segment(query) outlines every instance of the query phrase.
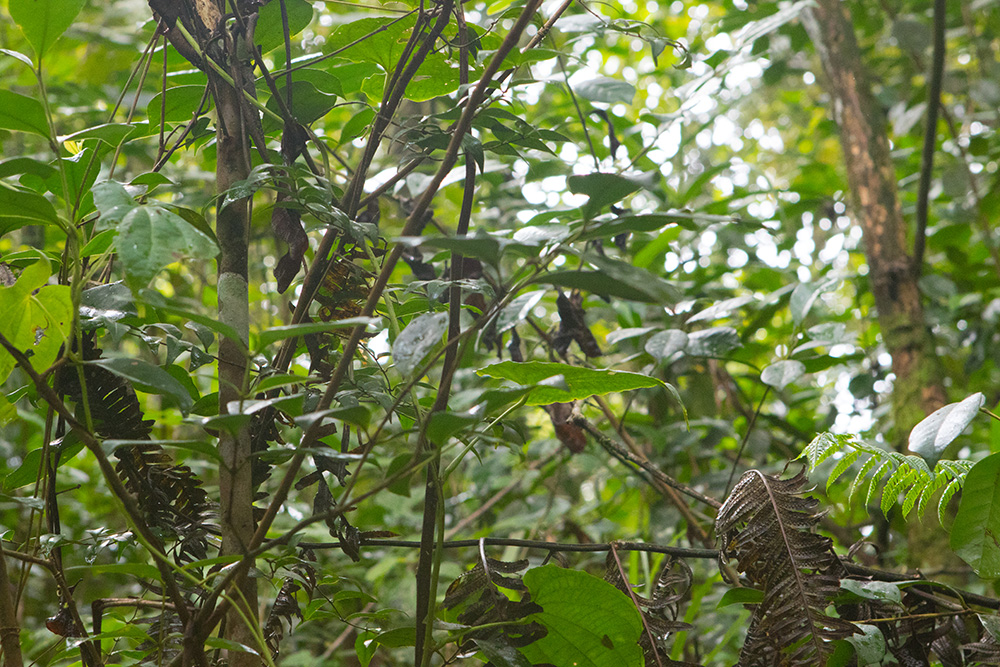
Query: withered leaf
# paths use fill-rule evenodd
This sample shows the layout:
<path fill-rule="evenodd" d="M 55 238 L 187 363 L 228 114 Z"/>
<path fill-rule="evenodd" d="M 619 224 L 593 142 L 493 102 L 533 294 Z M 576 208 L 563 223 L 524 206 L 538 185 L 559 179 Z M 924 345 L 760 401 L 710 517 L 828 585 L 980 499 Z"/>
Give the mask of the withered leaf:
<path fill-rule="evenodd" d="M 576 341 L 581 351 L 588 357 L 595 357 L 603 355 L 594 336 L 587 326 L 585 319 L 585 312 L 582 306 L 582 294 L 576 290 L 568 297 L 560 290 L 557 300 L 557 308 L 560 319 L 560 325 L 557 333 L 553 340 L 553 346 L 556 352 L 561 355 L 565 355 L 572 341 Z"/>

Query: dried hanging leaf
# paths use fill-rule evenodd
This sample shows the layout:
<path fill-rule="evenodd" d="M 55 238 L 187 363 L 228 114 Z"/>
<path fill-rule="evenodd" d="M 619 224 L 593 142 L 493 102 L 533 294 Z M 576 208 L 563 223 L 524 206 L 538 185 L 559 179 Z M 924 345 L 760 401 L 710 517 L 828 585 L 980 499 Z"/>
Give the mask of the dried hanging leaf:
<path fill-rule="evenodd" d="M 304 230 L 298 210 L 281 206 L 282 202 L 288 201 L 288 195 L 280 194 L 272 211 L 271 226 L 275 239 L 288 245 L 288 250 L 279 260 L 274 270 L 278 293 L 284 293 L 300 270 L 305 252 L 308 247 L 308 236 Z"/>
<path fill-rule="evenodd" d="M 568 298 L 560 289 L 557 299 L 557 308 L 560 320 L 560 325 L 557 333 L 553 340 L 553 348 L 560 355 L 566 354 L 572 341 L 576 341 L 581 351 L 588 357 L 596 357 L 602 355 L 599 345 L 587 325 L 585 319 L 585 312 L 582 306 L 583 295 L 575 289 Z"/>
<path fill-rule="evenodd" d="M 584 430 L 570 421 L 575 403 L 555 403 L 545 406 L 545 410 L 549 414 L 557 439 L 574 454 L 584 451 L 587 442 Z"/>

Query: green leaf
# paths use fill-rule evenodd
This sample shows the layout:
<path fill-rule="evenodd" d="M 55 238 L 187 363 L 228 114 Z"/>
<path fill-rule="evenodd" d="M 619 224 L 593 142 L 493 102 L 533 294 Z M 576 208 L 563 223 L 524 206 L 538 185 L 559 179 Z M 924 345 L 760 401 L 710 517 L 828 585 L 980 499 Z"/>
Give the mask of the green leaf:
<path fill-rule="evenodd" d="M 669 329 L 655 334 L 646 341 L 644 350 L 661 362 L 668 363 L 677 360 L 688 344 L 688 335 L 684 331 L 676 329 Z"/>
<path fill-rule="evenodd" d="M 53 206 L 45 197 L 30 191 L 13 187 L 0 180 L 0 236 L 27 225 L 42 225 L 56 223 L 59 219 Z"/>
<path fill-rule="evenodd" d="M 111 228 L 116 224 L 121 222 L 127 214 L 138 206 L 136 202 L 122 184 L 112 181 L 107 181 L 95 185 L 92 190 L 95 206 L 101 214 L 95 227 L 98 231 Z"/>
<path fill-rule="evenodd" d="M 126 140 L 128 137 L 137 131 L 137 126 L 129 124 L 113 123 L 107 123 L 94 126 L 88 128 L 60 138 L 61 141 L 81 141 L 85 139 L 94 138 L 98 139 L 114 147 L 116 147 Z"/>
<path fill-rule="evenodd" d="M 545 295 L 546 290 L 536 290 L 522 294 L 511 300 L 505 308 L 501 311 L 497 317 L 495 326 L 497 334 L 503 333 L 516 325 L 522 321 L 529 315 L 531 311 Z"/>
<path fill-rule="evenodd" d="M 873 581 L 866 581 L 847 579 L 843 579 L 840 583 L 841 589 L 845 590 L 864 599 L 875 600 L 889 604 L 901 604 L 902 600 L 899 586 L 891 582 Z"/>
<path fill-rule="evenodd" d="M 254 34 L 254 40 L 260 47 L 263 54 L 284 45 L 284 33 L 280 2 L 275 0 L 264 5 L 259 11 L 257 24 Z M 313 13 L 312 4 L 306 0 L 285 0 L 290 37 L 293 37 L 307 27 L 312 19 Z M 292 43 L 294 49 L 296 44 L 293 38 Z"/>
<path fill-rule="evenodd" d="M 81 297 L 80 313 L 82 318 L 99 320 L 103 322 L 114 322 L 124 318 L 137 316 L 137 312 L 131 291 L 121 281 L 85 289 Z"/>
<path fill-rule="evenodd" d="M 6 90 L 0 90 L 0 129 L 19 131 L 32 133 L 49 138 L 49 128 L 42 104 L 37 100 Z"/>
<path fill-rule="evenodd" d="M 523 579 L 531 594 L 532 601 L 542 607 L 542 611 L 527 618 L 544 626 L 548 631 L 544 637 L 520 650 L 531 663 L 549 663 L 555 665 L 578 665 L 582 667 L 639 667 L 645 663 L 638 642 L 642 629 L 642 620 L 630 598 L 607 582 L 587 573 L 549 565 L 528 570 Z"/>
<path fill-rule="evenodd" d="M 858 665 L 880 665 L 887 652 L 885 640 L 881 630 L 875 625 L 859 623 L 855 626 L 861 631 L 848 637 L 845 640 L 854 646 L 858 659 Z"/>
<path fill-rule="evenodd" d="M 119 234 L 115 243 L 119 257 L 125 270 L 127 282 L 135 289 L 144 288 L 162 268 L 169 264 L 185 259 L 213 259 L 218 252 L 218 247 L 213 239 L 201 232 L 179 216 L 155 205 L 137 207 L 128 212 L 119 226 Z"/>
<path fill-rule="evenodd" d="M 733 329 L 729 327 L 717 327 L 691 333 L 688 336 L 687 353 L 693 356 L 702 356 L 719 358 L 723 357 L 731 351 L 741 346 L 739 334 Z"/>
<path fill-rule="evenodd" d="M 166 102 L 164 107 L 162 93 L 158 93 L 151 98 L 147 106 L 147 116 L 151 129 L 160 126 L 161 122 L 170 123 L 186 123 L 190 121 L 197 110 L 207 88 L 203 85 L 183 85 L 166 88 Z M 205 108 L 206 112 L 211 106 L 206 100 Z"/>
<path fill-rule="evenodd" d="M 113 244 L 116 233 L 115 230 L 104 230 L 95 235 L 91 240 L 87 242 L 80 252 L 81 257 L 90 257 L 95 255 L 99 255 L 109 250 Z"/>
<path fill-rule="evenodd" d="M 13 286 L 0 288 L 0 332 L 19 350 L 27 355 L 34 370 L 42 372 L 54 363 L 69 333 L 73 318 L 71 288 L 64 285 L 46 285 L 51 272 L 49 260 L 44 256 L 26 268 Z M 0 349 L 0 382 L 5 380 L 16 365 L 13 357 L 4 349 Z"/>
<path fill-rule="evenodd" d="M 429 440 L 438 444 L 442 444 L 457 433 L 469 427 L 483 422 L 482 415 L 462 414 L 446 411 L 440 411 L 432 414 L 429 419 L 426 434 Z"/>
<path fill-rule="evenodd" d="M 557 376 L 562 377 L 565 388 L 550 386 L 538 386 L 530 392 L 526 405 L 546 405 L 559 402 L 564 403 L 593 396 L 645 388 L 664 387 L 664 383 L 659 379 L 637 373 L 611 370 L 592 369 L 551 362 L 517 362 L 507 361 L 488 366 L 476 372 L 482 376 L 504 379 L 523 385 L 536 385 Z"/>
<path fill-rule="evenodd" d="M 326 332 L 347 328 L 352 328 L 358 325 L 366 325 L 377 324 L 380 320 L 376 318 L 355 317 L 328 322 L 315 322 L 293 325 L 278 326 L 270 328 L 259 335 L 257 344 L 255 347 L 256 351 L 261 352 L 276 342 L 284 339 L 305 335 Z"/>
<path fill-rule="evenodd" d="M 148 306 L 184 317 L 217 333 L 241 344 L 241 339 L 237 331 L 231 326 L 199 313 L 193 310 L 193 306 L 174 300 L 168 299 L 155 290 L 139 290 L 139 296 Z"/>
<path fill-rule="evenodd" d="M 1000 454 L 992 454 L 975 464 L 968 474 L 963 487 L 960 505 L 952 527 L 950 541 L 951 548 L 983 579 L 1000 579 L 1000 543 L 997 538 L 1000 534 Z"/>
<path fill-rule="evenodd" d="M 593 173 L 591 174 L 570 176 L 567 180 L 567 184 L 570 191 L 575 194 L 584 194 L 590 198 L 586 208 L 589 213 L 588 217 L 595 215 L 604 207 L 619 201 L 631 194 L 645 187 L 645 183 L 635 179 L 611 173 Z"/>
<path fill-rule="evenodd" d="M 727 589 L 717 604 L 717 608 L 719 609 L 736 604 L 758 604 L 764 599 L 764 592 L 758 589 L 746 587 Z"/>
<path fill-rule="evenodd" d="M 397 369 L 404 377 L 408 377 L 418 369 L 420 363 L 424 358 L 440 341 L 447 329 L 449 317 L 447 313 L 425 313 L 413 319 L 394 341 L 392 347 L 392 355 L 394 363 Z"/>
<path fill-rule="evenodd" d="M 416 632 L 415 627 L 411 625 L 385 631 L 377 635 L 373 641 L 384 646 L 391 648 L 396 648 L 408 646 L 414 646 L 416 641 Z"/>
<path fill-rule="evenodd" d="M 159 367 L 137 359 L 119 357 L 108 359 L 101 359 L 87 363 L 103 368 L 132 382 L 136 388 L 148 393 L 168 395 L 177 401 L 182 410 L 186 413 L 193 404 L 190 394 L 181 384 L 166 371 Z"/>
<path fill-rule="evenodd" d="M 496 667 L 532 667 L 531 663 L 518 649 L 511 645 L 492 641 L 485 639 L 473 639 L 482 654 L 490 663 Z"/>
<path fill-rule="evenodd" d="M 579 96 L 592 102 L 612 104 L 618 103 L 631 104 L 636 91 L 634 86 L 624 81 L 605 77 L 599 77 L 582 82 L 574 86 L 574 90 Z"/>
<path fill-rule="evenodd" d="M 804 320 L 818 297 L 825 292 L 837 285 L 840 281 L 837 279 L 831 279 L 818 283 L 801 283 L 794 288 L 789 305 L 794 323 L 799 326 Z"/>
<path fill-rule="evenodd" d="M 806 367 L 802 362 L 795 360 L 781 360 L 770 365 L 763 369 L 761 373 L 761 381 L 765 384 L 774 388 L 780 391 L 806 373 Z"/>
<path fill-rule="evenodd" d="M 985 402 L 985 398 L 982 393 L 978 392 L 969 396 L 960 402 L 949 404 L 939 409 L 917 424 L 911 431 L 908 442 L 908 449 L 924 458 L 930 468 L 934 467 L 949 444 L 955 440 L 975 417 Z"/>
<path fill-rule="evenodd" d="M 20 27 L 40 60 L 47 51 L 74 21 L 87 0 L 9 0 L 8 10 L 15 23 Z"/>
<path fill-rule="evenodd" d="M 374 62 L 381 66 L 384 71 L 392 71 L 405 45 L 405 34 L 411 31 L 416 18 L 409 17 L 401 20 L 385 17 L 362 19 L 343 25 L 327 40 L 323 50 L 330 52 L 343 49 L 341 56 L 355 62 Z"/>
<path fill-rule="evenodd" d="M 668 284 L 651 274 L 645 274 L 651 281 L 646 284 L 641 283 L 637 284 L 631 280 L 614 278 L 602 271 L 586 271 L 565 270 L 544 273 L 535 278 L 533 282 L 571 289 L 580 289 L 599 295 L 646 303 L 674 303 L 676 294 Z M 661 294 L 670 298 L 661 298 Z M 637 271 L 642 270 L 632 267 Z"/>

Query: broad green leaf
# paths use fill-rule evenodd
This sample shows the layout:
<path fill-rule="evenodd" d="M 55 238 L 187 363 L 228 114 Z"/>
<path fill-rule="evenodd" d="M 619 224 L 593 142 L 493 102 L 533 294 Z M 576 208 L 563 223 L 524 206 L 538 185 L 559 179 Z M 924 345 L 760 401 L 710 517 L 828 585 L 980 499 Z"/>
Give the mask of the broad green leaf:
<path fill-rule="evenodd" d="M 884 603 L 893 604 L 901 604 L 902 600 L 901 594 L 899 586 L 892 582 L 874 581 L 863 581 L 859 580 L 843 579 L 840 583 L 840 588 L 865 599 L 876 600 Z"/>
<path fill-rule="evenodd" d="M 131 291 L 121 281 L 85 289 L 81 296 L 80 313 L 81 317 L 85 319 L 97 320 L 102 323 L 118 321 L 126 317 L 134 317 L 138 314 Z"/>
<path fill-rule="evenodd" d="M 30 191 L 14 187 L 0 181 L 0 236 L 27 225 L 44 225 L 58 222 L 58 216 L 53 206 L 45 197 Z"/>
<path fill-rule="evenodd" d="M 593 173 L 591 174 L 570 176 L 567 180 L 568 189 L 573 193 L 587 195 L 590 199 L 586 208 L 589 212 L 589 217 L 595 215 L 605 206 L 619 201 L 642 188 L 647 184 L 639 180 L 612 173 Z"/>
<path fill-rule="evenodd" d="M 764 592 L 758 589 L 746 587 L 739 588 L 732 588 L 726 591 L 718 602 L 717 607 L 719 609 L 736 604 L 758 604 L 764 599 Z"/>
<path fill-rule="evenodd" d="M 381 66 L 384 71 L 392 71 L 405 45 L 405 35 L 411 31 L 415 21 L 414 17 L 406 17 L 401 20 L 381 17 L 377 18 L 365 18 L 343 25 L 329 38 L 324 46 L 326 52 L 341 51 L 341 56 L 357 63 L 374 62 Z"/>
<path fill-rule="evenodd" d="M 818 283 L 801 283 L 796 286 L 792 294 L 789 307 L 794 321 L 796 325 L 801 324 L 811 309 L 817 298 L 823 293 L 836 286 L 840 281 L 837 279 L 831 279 Z"/>
<path fill-rule="evenodd" d="M 39 177 L 44 181 L 56 173 L 55 168 L 46 162 L 33 158 L 27 157 L 15 157 L 0 162 L 0 178 L 4 178 L 26 174 Z"/>
<path fill-rule="evenodd" d="M 512 300 L 500 313 L 497 317 L 495 326 L 497 335 L 513 327 L 522 321 L 530 314 L 532 310 L 544 296 L 546 292 L 545 290 L 536 290 L 521 294 Z"/>
<path fill-rule="evenodd" d="M 875 625 L 859 623 L 855 626 L 861 631 L 845 638 L 854 647 L 858 658 L 858 665 L 880 665 L 887 652 L 885 639 L 879 627 Z"/>
<path fill-rule="evenodd" d="M 81 257 L 90 257 L 95 255 L 99 255 L 109 250 L 113 244 L 116 231 L 108 229 L 97 233 L 80 251 Z"/>
<path fill-rule="evenodd" d="M 629 597 L 607 582 L 585 572 L 548 565 L 528 570 L 524 576 L 524 583 L 530 591 L 532 601 L 542 607 L 542 611 L 527 618 L 544 626 L 548 631 L 544 637 L 522 648 L 521 652 L 533 663 L 549 663 L 555 665 L 578 665 L 582 667 L 641 667 L 644 663 L 643 654 L 638 642 L 643 627 L 639 613 Z"/>
<path fill-rule="evenodd" d="M 181 217 L 155 205 L 137 207 L 127 213 L 119 226 L 119 234 L 115 243 L 119 257 L 125 270 L 127 282 L 135 289 L 144 288 L 162 268 L 171 263 L 185 259 L 213 259 L 218 252 L 218 247 L 214 240 L 195 228 Z"/>
<path fill-rule="evenodd" d="M 206 92 L 206 87 L 202 85 L 184 85 L 166 88 L 166 102 L 164 106 L 162 93 L 158 93 L 151 98 L 147 106 L 147 116 L 150 127 L 158 127 L 162 122 L 169 123 L 185 123 L 191 120 Z M 212 107 L 206 99 L 205 106 L 206 111 Z"/>
<path fill-rule="evenodd" d="M 137 389 L 148 393 L 163 394 L 172 397 L 180 406 L 182 410 L 186 413 L 193 404 L 190 394 L 181 384 L 166 371 L 158 366 L 136 359 L 119 357 L 107 359 L 99 359 L 88 363 L 105 369 L 132 382 Z"/>
<path fill-rule="evenodd" d="M 254 34 L 254 40 L 260 47 L 263 54 L 284 45 L 284 32 L 281 14 L 281 4 L 278 0 L 274 0 L 264 5 L 259 11 L 257 24 Z M 293 50 L 296 45 L 295 36 L 309 25 L 313 15 L 313 5 L 306 0 L 285 0 L 285 4 Z"/>
<path fill-rule="evenodd" d="M 737 331 L 729 327 L 717 327 L 691 333 L 688 336 L 687 353 L 693 356 L 722 357 L 742 345 Z"/>
<path fill-rule="evenodd" d="M 328 90 L 320 90 L 313 82 L 301 80 L 293 80 L 292 88 L 294 116 L 297 121 L 304 125 L 309 125 L 323 116 L 334 107 L 338 99 L 337 95 Z M 280 107 L 276 99 L 272 96 L 265 106 L 276 114 L 280 115 Z M 269 132 L 278 126 L 277 122 L 267 116 L 264 123 L 264 131 Z M 278 89 L 284 100 L 285 87 L 283 86 Z M 339 82 L 336 82 L 336 88 L 339 88 Z M 322 71 L 325 76 L 331 76 Z"/>
<path fill-rule="evenodd" d="M 504 379 L 523 385 L 535 385 L 558 376 L 563 378 L 564 388 L 552 386 L 538 386 L 530 392 L 526 405 L 547 405 L 553 403 L 566 403 L 596 395 L 603 395 L 643 388 L 664 387 L 664 383 L 659 379 L 637 373 L 621 371 L 586 368 L 551 362 L 515 362 L 507 361 L 491 365 L 477 371 L 478 375 Z"/>
<path fill-rule="evenodd" d="M 629 284 L 607 279 L 603 274 L 597 271 L 578 271 L 566 270 L 545 273 L 536 278 L 534 282 L 572 289 L 579 289 L 596 294 L 641 302 L 651 302 L 649 295 Z"/>
<path fill-rule="evenodd" d="M 761 374 L 761 381 L 765 384 L 774 388 L 780 391 L 806 373 L 806 367 L 802 362 L 795 360 L 780 360 L 764 368 Z"/>
<path fill-rule="evenodd" d="M 975 464 L 968 474 L 963 487 L 960 505 L 951 530 L 950 546 L 982 579 L 1000 579 L 1000 542 L 996 539 L 1000 532 L 1000 454 L 992 454 Z"/>
<path fill-rule="evenodd" d="M 376 318 L 356 317 L 328 322 L 314 322 L 295 325 L 274 326 L 258 335 L 255 349 L 259 352 L 264 350 L 277 341 L 299 336 L 332 331 L 347 328 L 352 328 L 358 325 L 366 325 L 377 324 L 380 320 Z"/>
<path fill-rule="evenodd" d="M 466 428 L 483 422 L 482 415 L 462 414 L 446 411 L 434 412 L 430 417 L 426 431 L 426 435 L 431 442 L 442 444 L 454 435 Z"/>
<path fill-rule="evenodd" d="M 195 311 L 195 306 L 166 298 L 155 290 L 139 290 L 139 296 L 145 304 L 163 311 L 184 317 L 221 335 L 238 342 L 242 340 L 236 330 L 231 326 Z"/>
<path fill-rule="evenodd" d="M 46 256 L 41 256 L 40 260 L 26 267 L 14 285 L 9 287 L 0 287 L 0 331 L 17 349 L 27 355 L 34 370 L 42 372 L 54 363 L 68 335 L 73 318 L 71 290 L 66 285 L 46 285 L 52 269 Z M 4 349 L 0 349 L 0 382 L 6 379 L 16 364 L 14 358 Z"/>
<path fill-rule="evenodd" d="M 98 231 L 108 229 L 121 222 L 127 214 L 139 206 L 121 183 L 107 181 L 95 185 L 92 190 L 95 205 L 100 213 L 100 217 L 95 226 Z"/>
<path fill-rule="evenodd" d="M 686 347 L 688 342 L 688 335 L 683 331 L 675 329 L 669 329 L 655 334 L 647 340 L 644 347 L 645 351 L 654 357 L 659 361 L 667 363 L 676 360 Z"/>
<path fill-rule="evenodd" d="M 937 463 L 947 446 L 956 439 L 975 417 L 985 402 L 983 393 L 976 392 L 960 402 L 949 404 L 939 409 L 916 425 L 910 433 L 908 444 L 909 450 L 923 457 L 931 469 Z"/>
<path fill-rule="evenodd" d="M 581 97 L 593 102 L 612 104 L 620 103 L 631 104 L 636 91 L 634 86 L 624 81 L 605 77 L 597 77 L 573 86 L 574 91 Z"/>
<path fill-rule="evenodd" d="M 49 137 L 49 128 L 42 104 L 37 100 L 6 90 L 0 90 L 0 129 L 27 132 L 36 134 L 45 137 Z"/>
<path fill-rule="evenodd" d="M 116 147 L 137 131 L 136 125 L 116 123 L 107 123 L 93 126 L 75 133 L 60 138 L 61 141 L 80 141 L 90 138 L 96 138 L 112 146 Z"/>
<path fill-rule="evenodd" d="M 73 22 L 86 3 L 86 0 L 9 0 L 8 9 L 15 23 L 20 27 L 40 60 L 48 50 Z"/>
<path fill-rule="evenodd" d="M 426 313 L 413 319 L 398 336 L 392 344 L 392 357 L 397 370 L 405 377 L 409 377 L 419 368 L 419 364 L 434 347 L 441 342 L 442 337 L 447 330 L 449 317 L 447 313 Z"/>

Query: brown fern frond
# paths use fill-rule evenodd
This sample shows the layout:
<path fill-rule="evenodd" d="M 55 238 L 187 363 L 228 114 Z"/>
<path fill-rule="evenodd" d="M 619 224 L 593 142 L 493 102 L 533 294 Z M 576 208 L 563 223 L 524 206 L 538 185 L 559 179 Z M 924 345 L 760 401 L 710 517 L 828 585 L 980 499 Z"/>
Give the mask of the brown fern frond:
<path fill-rule="evenodd" d="M 135 496 L 146 519 L 151 526 L 174 535 L 177 541 L 176 551 L 178 562 L 189 562 L 207 557 L 208 518 L 212 513 L 212 507 L 197 475 L 187 466 L 174 463 L 173 458 L 156 443 L 119 446 L 114 452 L 118 462 L 116 468 L 128 491 Z M 140 441 L 149 439 L 154 420 L 146 420 L 134 389 L 127 380 L 101 367 L 90 364 L 83 366 L 88 408 L 96 434 L 108 439 Z M 82 414 L 84 399 L 77 368 L 63 367 L 56 377 L 56 388 L 75 403 Z M 92 333 L 83 337 L 83 358 L 89 361 L 101 358 L 101 350 L 95 347 Z"/>
<path fill-rule="evenodd" d="M 763 600 L 755 606 L 740 659 L 741 666 L 804 665 L 822 664 L 831 651 L 833 641 L 853 634 L 857 628 L 847 620 L 826 615 L 825 610 L 838 591 L 843 568 L 828 539 L 811 532 L 822 515 L 816 511 L 818 501 L 801 495 L 805 477 L 803 472 L 790 479 L 782 480 L 752 469 L 743 475 L 719 512 L 716 522 L 717 535 L 723 540 L 721 557 L 737 559 L 737 569 L 745 574 L 751 585 L 763 591 Z"/>
<path fill-rule="evenodd" d="M 662 658 L 657 662 L 657 651 L 652 644 L 650 633 L 659 646 L 664 643 L 669 634 L 689 629 L 691 625 L 685 622 L 677 620 L 679 613 L 679 603 L 688 593 L 692 579 L 692 572 L 687 564 L 668 556 L 661 562 L 651 596 L 647 597 L 629 590 L 629 583 L 625 581 L 613 552 L 609 552 L 606 559 L 606 570 L 604 579 L 623 593 L 635 599 L 649 633 L 642 632 L 639 643 L 643 651 L 646 665 L 663 664 Z"/>

